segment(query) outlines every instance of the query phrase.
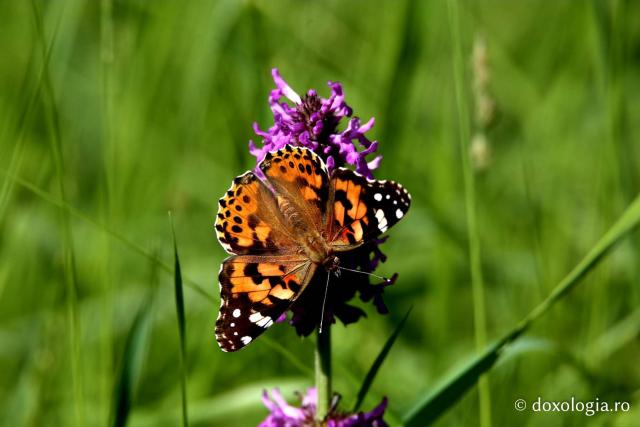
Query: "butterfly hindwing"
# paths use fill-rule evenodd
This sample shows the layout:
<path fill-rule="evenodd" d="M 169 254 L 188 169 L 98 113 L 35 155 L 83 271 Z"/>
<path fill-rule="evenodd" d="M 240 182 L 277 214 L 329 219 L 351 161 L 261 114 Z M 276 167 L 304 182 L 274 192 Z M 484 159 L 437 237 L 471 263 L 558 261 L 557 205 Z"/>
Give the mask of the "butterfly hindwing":
<path fill-rule="evenodd" d="M 287 202 L 293 204 L 296 210 L 303 215 L 308 222 L 319 230 L 322 226 L 328 192 L 328 173 L 324 163 L 312 150 L 302 147 L 293 147 L 287 144 L 284 148 L 267 154 L 259 166 L 261 170 L 278 195 L 285 198 Z"/>
<path fill-rule="evenodd" d="M 343 168 L 338 168 L 333 173 L 331 179 L 327 224 L 329 242 L 335 251 L 346 251 L 378 236 L 399 221 L 408 211 L 411 200 L 409 193 L 399 184 L 393 181 L 375 180 L 368 179 L 353 171 Z"/>
<path fill-rule="evenodd" d="M 250 171 L 234 179 L 231 187 L 219 201 L 219 207 L 215 224 L 218 239 L 226 251 L 233 254 L 263 254 L 281 252 L 296 245 L 285 226 L 274 196 L 264 183 Z"/>
<path fill-rule="evenodd" d="M 216 339 L 223 351 L 235 351 L 245 346 L 267 329 L 285 312 L 309 282 L 316 270 L 316 265 L 311 263 L 306 256 L 295 255 L 284 255 L 280 256 L 233 256 L 224 261 L 219 276 L 221 292 L 221 305 L 216 327 Z"/>

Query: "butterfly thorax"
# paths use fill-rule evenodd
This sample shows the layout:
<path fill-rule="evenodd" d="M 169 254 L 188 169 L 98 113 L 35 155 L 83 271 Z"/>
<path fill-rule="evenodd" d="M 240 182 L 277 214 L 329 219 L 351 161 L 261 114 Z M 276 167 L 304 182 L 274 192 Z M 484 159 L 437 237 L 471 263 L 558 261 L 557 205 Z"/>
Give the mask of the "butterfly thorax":
<path fill-rule="evenodd" d="M 294 235 L 297 239 L 302 252 L 315 264 L 324 266 L 329 271 L 336 270 L 339 262 L 337 257 L 333 253 L 325 237 L 312 226 L 313 222 L 306 218 L 304 213 L 295 206 L 286 197 L 278 197 L 278 204 L 285 221 Z"/>
<path fill-rule="evenodd" d="M 323 266 L 328 271 L 333 271 L 337 269 L 339 264 L 339 259 L 336 257 L 324 238 L 317 232 L 314 231 L 301 237 L 302 238 L 301 245 L 304 252 L 309 258 L 309 260 L 315 264 Z"/>

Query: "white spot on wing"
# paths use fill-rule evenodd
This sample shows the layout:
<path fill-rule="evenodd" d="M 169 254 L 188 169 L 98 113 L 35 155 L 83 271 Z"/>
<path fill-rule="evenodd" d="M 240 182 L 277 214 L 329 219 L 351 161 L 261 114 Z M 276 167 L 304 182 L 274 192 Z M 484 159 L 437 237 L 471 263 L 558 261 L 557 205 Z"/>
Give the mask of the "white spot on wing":
<path fill-rule="evenodd" d="M 259 312 L 255 312 L 249 316 L 249 320 L 253 323 L 257 323 L 258 322 L 264 318 Z"/>
<path fill-rule="evenodd" d="M 404 214 L 401 209 L 397 209 L 396 211 L 396 215 L 397 219 L 401 219 L 402 218 Z"/>
<path fill-rule="evenodd" d="M 262 317 L 258 322 L 255 323 L 259 326 L 264 327 L 262 328 L 267 328 L 273 324 L 272 318 L 268 316 L 264 316 L 266 317 Z"/>
<path fill-rule="evenodd" d="M 378 221 L 378 227 L 381 232 L 385 232 L 387 229 L 387 220 L 382 209 L 378 209 L 374 211 L 375 213 L 376 218 Z"/>
<path fill-rule="evenodd" d="M 253 339 L 249 336 L 244 336 L 239 340 L 241 340 L 244 345 L 245 345 L 249 344 L 252 340 Z"/>
<path fill-rule="evenodd" d="M 377 201 L 381 201 L 382 199 L 382 194 L 378 193 L 377 192 L 374 196 L 374 199 Z"/>
<path fill-rule="evenodd" d="M 241 313 L 240 309 L 235 309 L 232 314 L 233 316 L 233 317 L 237 318 L 240 317 Z"/>

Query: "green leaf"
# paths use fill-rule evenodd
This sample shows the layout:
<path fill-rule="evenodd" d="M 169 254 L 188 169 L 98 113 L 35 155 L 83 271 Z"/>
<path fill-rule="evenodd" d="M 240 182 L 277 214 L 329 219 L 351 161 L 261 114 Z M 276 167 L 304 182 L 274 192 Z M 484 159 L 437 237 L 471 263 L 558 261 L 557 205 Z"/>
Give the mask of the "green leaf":
<path fill-rule="evenodd" d="M 176 308 L 180 345 L 180 368 L 181 386 L 182 408 L 182 424 L 184 427 L 188 426 L 187 396 L 186 385 L 186 354 L 185 317 L 183 290 L 183 286 L 177 244 L 173 219 L 170 211 L 169 214 L 173 241 L 175 262 L 174 275 L 174 281 Z"/>
<path fill-rule="evenodd" d="M 408 317 L 412 310 L 412 306 L 404 316 L 388 339 L 373 363 L 366 376 L 357 395 L 357 399 L 352 412 L 357 412 L 365 398 L 368 391 L 379 370 L 404 326 Z"/>
<path fill-rule="evenodd" d="M 461 399 L 470 388 L 475 385 L 481 375 L 491 369 L 504 353 L 508 345 L 520 337 L 533 323 L 550 309 L 556 302 L 560 300 L 583 279 L 613 247 L 618 242 L 640 224 L 640 194 L 635 199 L 616 222 L 592 248 L 582 260 L 562 279 L 545 300 L 533 309 L 523 320 L 501 339 L 475 358 L 463 369 L 448 380 L 434 392 L 413 407 L 404 418 L 406 427 L 428 425 L 435 421 L 441 415 Z"/>

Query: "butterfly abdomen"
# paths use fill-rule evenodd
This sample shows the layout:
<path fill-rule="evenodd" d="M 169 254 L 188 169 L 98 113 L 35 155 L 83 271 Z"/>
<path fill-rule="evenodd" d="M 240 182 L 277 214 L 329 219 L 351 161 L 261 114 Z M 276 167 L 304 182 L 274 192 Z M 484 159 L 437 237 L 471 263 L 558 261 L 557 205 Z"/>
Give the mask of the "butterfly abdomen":
<path fill-rule="evenodd" d="M 330 255 L 331 250 L 325 239 L 321 235 L 313 226 L 313 222 L 308 219 L 301 209 L 285 197 L 278 196 L 278 205 L 286 224 L 293 235 L 298 242 L 305 255 L 314 263 L 322 266 Z"/>
<path fill-rule="evenodd" d="M 306 226 L 302 217 L 302 216 L 289 200 L 283 197 L 278 197 L 278 204 L 281 212 L 288 226 L 293 230 L 306 228 Z"/>

